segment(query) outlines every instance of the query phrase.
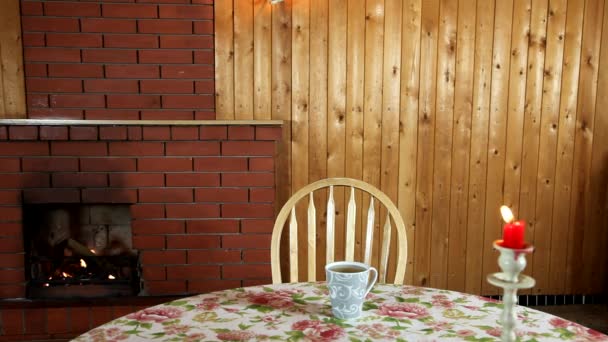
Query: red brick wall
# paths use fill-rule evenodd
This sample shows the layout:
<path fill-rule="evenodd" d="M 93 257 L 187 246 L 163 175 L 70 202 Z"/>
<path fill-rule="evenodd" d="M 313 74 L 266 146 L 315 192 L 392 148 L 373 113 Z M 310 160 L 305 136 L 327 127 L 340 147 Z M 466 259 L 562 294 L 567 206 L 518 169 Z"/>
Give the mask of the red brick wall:
<path fill-rule="evenodd" d="M 22 203 L 130 203 L 134 248 L 140 251 L 145 293 L 152 295 L 183 295 L 270 282 L 270 238 L 274 217 L 274 165 L 275 141 L 280 138 L 280 126 L 258 126 L 254 125 L 178 126 L 169 124 L 160 126 L 0 126 L 0 298 L 24 297 L 26 284 L 22 235 Z M 0 326 L 4 326 L 4 334 L 25 334 L 32 339 L 42 336 L 64 336 L 62 332 L 51 333 L 51 329 L 69 329 L 66 334 L 81 333 L 96 325 L 95 320 L 108 320 L 116 315 L 114 310 L 101 318 L 94 318 L 113 307 L 90 308 L 61 307 L 52 309 L 69 318 L 58 326 L 50 321 L 64 316 L 51 316 L 48 308 L 17 309 L 0 306 Z M 84 322 L 74 322 L 74 317 L 82 317 L 73 310 L 85 310 L 88 315 Z M 28 315 L 44 317 L 35 322 Z"/>
<path fill-rule="evenodd" d="M 214 105 L 213 0 L 149 0 L 143 1 L 125 0 L 85 1 L 21 0 L 23 38 L 28 114 L 28 118 L 113 119 L 167 119 L 182 120 L 215 118 Z"/>

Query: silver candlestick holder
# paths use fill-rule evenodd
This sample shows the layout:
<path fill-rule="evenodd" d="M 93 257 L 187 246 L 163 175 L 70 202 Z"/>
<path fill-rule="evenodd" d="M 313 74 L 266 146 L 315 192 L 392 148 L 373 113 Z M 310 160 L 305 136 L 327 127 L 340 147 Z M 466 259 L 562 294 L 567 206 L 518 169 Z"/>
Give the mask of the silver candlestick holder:
<path fill-rule="evenodd" d="M 525 255 L 533 252 L 534 247 L 530 245 L 526 245 L 520 249 L 507 248 L 502 246 L 502 240 L 496 240 L 493 244 L 494 248 L 500 252 L 498 263 L 502 272 L 494 273 L 487 276 L 487 281 L 492 285 L 503 288 L 503 311 L 501 316 L 502 330 L 501 340 L 504 342 L 512 342 L 516 340 L 515 326 L 516 322 L 516 315 L 514 311 L 514 307 L 517 303 L 517 290 L 530 288 L 535 285 L 535 280 L 528 276 L 520 274 L 527 264 Z"/>

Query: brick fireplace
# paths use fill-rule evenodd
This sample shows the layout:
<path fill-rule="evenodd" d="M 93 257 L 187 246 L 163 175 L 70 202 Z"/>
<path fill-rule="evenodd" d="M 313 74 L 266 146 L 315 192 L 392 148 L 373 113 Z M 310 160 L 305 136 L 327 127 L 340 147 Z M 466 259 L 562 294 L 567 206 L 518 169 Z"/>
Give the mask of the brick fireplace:
<path fill-rule="evenodd" d="M 14 121 L 0 126 L 0 283 L 2 338 L 15 339 L 27 338 L 71 337 L 105 321 L 141 307 L 165 300 L 169 296 L 178 296 L 270 282 L 269 252 L 270 238 L 274 215 L 274 196 L 275 192 L 274 159 L 276 143 L 281 134 L 280 122 L 272 121 L 226 123 L 217 121 L 107 121 L 70 121 L 30 120 L 26 122 Z M 78 301 L 45 301 L 25 300 L 27 280 L 23 234 L 23 205 L 45 204 L 98 205 L 122 204 L 128 206 L 131 220 L 132 247 L 138 254 L 141 267 L 141 292 L 138 298 L 106 299 Z"/>

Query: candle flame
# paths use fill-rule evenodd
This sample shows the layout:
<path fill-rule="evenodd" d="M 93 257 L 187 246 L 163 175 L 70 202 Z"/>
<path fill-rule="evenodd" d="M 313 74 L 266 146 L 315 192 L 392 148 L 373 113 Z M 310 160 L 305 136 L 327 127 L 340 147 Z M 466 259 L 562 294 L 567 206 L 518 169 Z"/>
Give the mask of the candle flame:
<path fill-rule="evenodd" d="M 512 212 L 509 207 L 508 207 L 504 205 L 500 207 L 500 211 L 503 219 L 506 223 L 511 223 L 514 219 L 513 213 Z"/>
<path fill-rule="evenodd" d="M 62 272 L 62 276 L 65 278 L 70 278 L 71 276 L 71 275 L 65 272 Z"/>
<path fill-rule="evenodd" d="M 87 267 L 87 263 L 82 259 L 80 259 L 80 265 L 82 268 L 86 268 Z"/>
<path fill-rule="evenodd" d="M 96 253 L 95 249 L 90 249 L 91 253 L 96 254 Z"/>
<path fill-rule="evenodd" d="M 114 276 L 110 274 L 109 276 L 108 274 L 108 279 L 115 279 L 115 277 Z"/>

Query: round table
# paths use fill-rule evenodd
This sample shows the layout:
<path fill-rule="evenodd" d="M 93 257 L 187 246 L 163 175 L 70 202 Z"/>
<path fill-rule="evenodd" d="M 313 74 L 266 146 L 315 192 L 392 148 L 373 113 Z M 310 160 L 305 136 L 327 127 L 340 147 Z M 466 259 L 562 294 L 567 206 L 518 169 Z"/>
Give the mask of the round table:
<path fill-rule="evenodd" d="M 327 288 L 324 282 L 267 285 L 233 289 L 198 295 L 147 308 L 111 321 L 78 337 L 74 341 L 284 341 L 332 341 L 336 340 L 357 341 L 447 341 L 452 340 L 491 341 L 500 339 L 501 331 L 499 319 L 503 304 L 486 298 L 452 291 L 402 285 L 377 284 L 365 300 L 363 316 L 352 320 L 340 320 L 332 317 Z M 546 313 L 520 306 L 515 307 L 518 319 L 516 329 L 521 341 L 575 340 L 580 341 L 608 341 L 608 336 L 574 323 Z"/>

